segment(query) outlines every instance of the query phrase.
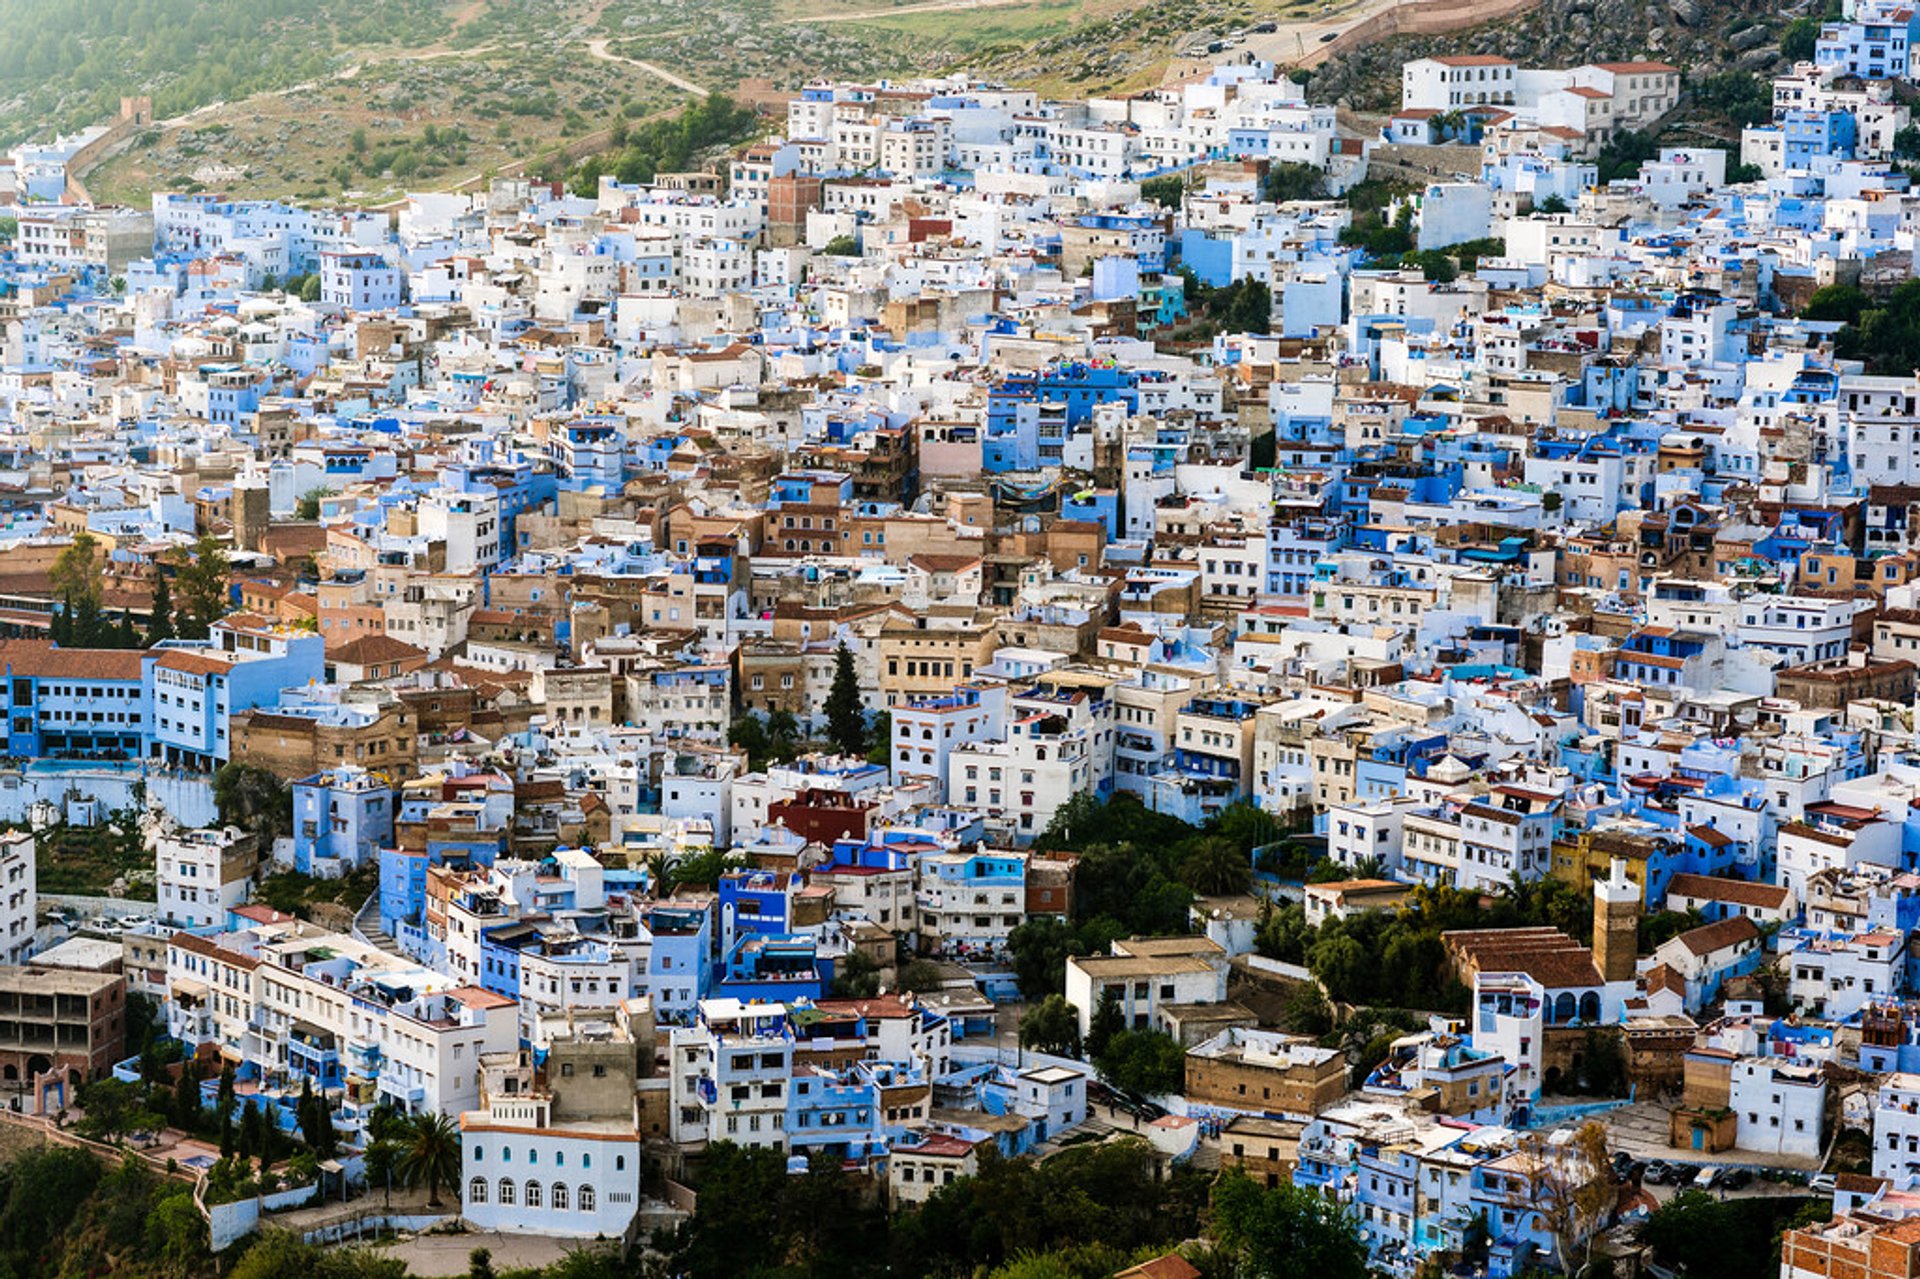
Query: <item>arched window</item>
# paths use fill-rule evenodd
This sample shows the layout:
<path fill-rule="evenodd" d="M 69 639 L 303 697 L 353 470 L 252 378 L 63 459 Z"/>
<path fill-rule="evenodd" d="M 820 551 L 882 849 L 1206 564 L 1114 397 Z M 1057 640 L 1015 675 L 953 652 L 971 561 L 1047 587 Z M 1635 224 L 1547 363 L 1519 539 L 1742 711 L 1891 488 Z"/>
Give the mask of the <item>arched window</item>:
<path fill-rule="evenodd" d="M 525 1185 L 525 1206 L 529 1208 L 542 1208 L 542 1192 L 541 1183 L 533 1180 L 528 1180 Z"/>
<path fill-rule="evenodd" d="M 1597 993 L 1589 991 L 1580 996 L 1580 1016 L 1583 1021 L 1596 1022 L 1600 1021 L 1600 999 Z"/>
<path fill-rule="evenodd" d="M 583 1212 L 591 1212 L 595 1210 L 595 1189 L 590 1185 L 584 1185 L 579 1188 L 578 1199 L 578 1209 Z"/>
<path fill-rule="evenodd" d="M 569 1197 L 567 1184 L 562 1183 L 555 1183 L 551 1189 L 551 1207 L 557 1211 L 563 1211 L 569 1209 Z"/>
<path fill-rule="evenodd" d="M 1563 992 L 1554 1000 L 1552 1020 L 1557 1023 L 1565 1023 L 1574 1020 L 1576 1007 L 1575 998 L 1570 992 Z"/>
<path fill-rule="evenodd" d="M 515 1183 L 509 1178 L 502 1177 L 498 1183 L 498 1202 L 503 1206 L 513 1206 L 515 1202 Z"/>
<path fill-rule="evenodd" d="M 470 1180 L 468 1195 L 468 1203 L 473 1204 L 485 1204 L 487 1200 L 488 1183 L 483 1177 L 475 1177 Z"/>

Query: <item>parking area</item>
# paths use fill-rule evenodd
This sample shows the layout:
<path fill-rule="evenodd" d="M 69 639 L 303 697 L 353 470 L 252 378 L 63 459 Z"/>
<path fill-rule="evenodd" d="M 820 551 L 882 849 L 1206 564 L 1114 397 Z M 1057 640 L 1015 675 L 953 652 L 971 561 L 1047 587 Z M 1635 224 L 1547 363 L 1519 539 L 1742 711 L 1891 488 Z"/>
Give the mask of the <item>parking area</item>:
<path fill-rule="evenodd" d="M 1637 1102 L 1597 1117 L 1607 1130 L 1609 1148 L 1649 1165 L 1664 1164 L 1675 1171 L 1670 1178 L 1642 1181 L 1644 1191 L 1661 1203 L 1693 1184 L 1701 1168 L 1742 1169 L 1750 1175 L 1744 1186 L 1717 1185 L 1713 1193 L 1767 1196 L 1803 1196 L 1811 1193 L 1803 1179 L 1817 1172 L 1819 1160 L 1736 1149 L 1715 1153 L 1669 1146 L 1671 1107 L 1657 1102 Z M 1779 1175 L 1769 1179 L 1769 1171 Z"/>

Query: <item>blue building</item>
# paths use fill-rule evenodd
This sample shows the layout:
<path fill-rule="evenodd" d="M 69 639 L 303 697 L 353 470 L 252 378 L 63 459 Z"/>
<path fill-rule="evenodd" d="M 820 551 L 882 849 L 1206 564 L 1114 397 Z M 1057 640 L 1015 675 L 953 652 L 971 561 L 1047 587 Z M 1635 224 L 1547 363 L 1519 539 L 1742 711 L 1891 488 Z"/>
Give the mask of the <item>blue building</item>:
<path fill-rule="evenodd" d="M 384 777 L 355 766 L 346 765 L 293 782 L 295 868 L 302 873 L 334 876 L 368 863 L 393 839 L 393 788 Z"/>
<path fill-rule="evenodd" d="M 238 712 L 277 706 L 283 691 L 319 683 L 325 679 L 324 642 L 320 636 L 268 628 L 250 629 L 215 624 L 208 642 L 167 641 L 143 654 L 143 715 L 147 729 L 146 754 L 173 766 L 211 770 L 230 760 L 230 719 Z"/>
<path fill-rule="evenodd" d="M 90 759 L 136 759 L 145 753 L 146 717 L 142 678 L 145 654 L 138 650 L 90 650 L 11 644 L 0 670 L 0 710 L 6 717 L 9 756 Z"/>

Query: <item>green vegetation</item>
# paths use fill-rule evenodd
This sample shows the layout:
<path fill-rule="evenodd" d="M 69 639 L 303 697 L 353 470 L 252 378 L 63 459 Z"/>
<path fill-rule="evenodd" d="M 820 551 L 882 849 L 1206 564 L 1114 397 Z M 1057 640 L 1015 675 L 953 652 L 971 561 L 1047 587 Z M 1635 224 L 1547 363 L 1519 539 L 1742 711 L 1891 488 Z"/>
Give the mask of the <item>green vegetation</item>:
<path fill-rule="evenodd" d="M 782 709 L 768 713 L 764 718 L 750 711 L 735 718 L 729 728 L 729 745 L 748 754 L 749 767 L 754 770 L 761 770 L 770 762 L 783 762 L 794 759 L 803 745 L 798 724 L 791 712 Z"/>
<path fill-rule="evenodd" d="M 1370 1273 L 1367 1253 L 1344 1210 L 1337 1203 L 1312 1192 L 1287 1186 L 1272 1190 L 1262 1188 L 1241 1170 L 1224 1173 L 1213 1188 L 1211 1226 L 1216 1239 L 1215 1260 L 1225 1262 L 1222 1271 L 1239 1279 L 1287 1279 L 1308 1274 L 1318 1279 L 1362 1279 Z"/>
<path fill-rule="evenodd" d="M 1163 208 L 1175 209 L 1180 206 L 1184 191 L 1184 179 L 1179 173 L 1146 179 L 1140 183 L 1140 191 L 1143 199 L 1151 200 Z"/>
<path fill-rule="evenodd" d="M 0 29 L 9 33 L 0 46 L 0 144 L 94 123 L 117 112 L 121 95 L 151 93 L 157 118 L 164 118 L 210 103 L 311 80 L 332 72 L 341 53 L 370 46 L 409 47 L 425 44 L 446 30 L 445 7 L 431 0 L 84 0 L 0 0 Z"/>
<path fill-rule="evenodd" d="M 321 512 L 321 505 L 325 498 L 335 495 L 335 490 L 322 486 L 309 490 L 297 500 L 295 516 L 298 520 L 311 521 L 319 519 Z M 318 283 L 316 278 L 315 285 L 317 291 Z"/>
<path fill-rule="evenodd" d="M 1904 374 L 1920 366 L 1920 280 L 1910 280 L 1899 285 L 1884 301 L 1864 306 L 1855 322 L 1842 329 L 1837 336 L 1836 349 L 1844 357 L 1865 360 L 1871 373 Z"/>
<path fill-rule="evenodd" d="M 1261 954 L 1292 963 L 1305 963 L 1335 1001 L 1456 1012 L 1464 1009 L 1468 991 L 1448 974 L 1441 933 L 1456 929 L 1551 925 L 1579 939 L 1592 934 L 1592 899 L 1561 880 L 1547 879 L 1531 883 L 1512 882 L 1483 909 L 1478 894 L 1445 887 L 1415 886 L 1408 905 L 1395 912 L 1363 912 L 1345 920 L 1331 919 L 1317 929 L 1307 927 L 1301 907 L 1292 904 L 1274 911 L 1261 928 L 1256 941 Z"/>
<path fill-rule="evenodd" d="M 1184 1085 L 1184 1051 L 1176 1040 L 1164 1032 L 1148 1029 L 1122 1029 L 1110 1035 L 1094 1060 L 1100 1077 L 1117 1088 L 1154 1096 L 1180 1092 Z"/>
<path fill-rule="evenodd" d="M 1190 929 L 1189 908 L 1194 894 L 1225 895 L 1244 893 L 1251 887 L 1253 849 L 1280 837 L 1273 818 L 1250 805 L 1236 805 L 1221 812 L 1203 829 L 1148 809 L 1132 794 L 1119 793 L 1104 802 L 1082 793 L 1061 806 L 1033 846 L 1038 852 L 1078 852 L 1071 922 L 1039 915 L 1016 927 L 1009 936 L 1010 958 L 1024 997 L 1035 1002 L 1062 988 L 1068 955 L 1106 953 L 1113 941 L 1130 936 L 1183 934 Z"/>
<path fill-rule="evenodd" d="M 291 835 L 293 828 L 292 797 L 290 787 L 272 772 L 259 766 L 235 760 L 221 766 L 213 777 L 213 795 L 222 825 L 237 827 L 254 835 L 260 840 L 264 853 L 278 837 Z"/>
<path fill-rule="evenodd" d="M 87 828 L 61 823 L 39 834 L 36 871 L 40 893 L 106 897 L 117 887 L 130 903 L 154 901 L 153 858 L 140 837 L 133 814 L 114 814 L 107 823 Z"/>
<path fill-rule="evenodd" d="M 1869 296 L 1858 287 L 1850 284 L 1832 284 L 1817 290 L 1801 314 L 1802 319 L 1818 321 L 1839 322 L 1846 325 L 1857 325 L 1872 302 Z"/>
<path fill-rule="evenodd" d="M 1769 82 L 1749 73 L 1734 71 L 1724 71 L 1706 77 L 1690 87 L 1691 97 L 1697 105 L 1737 126 L 1755 125 L 1770 120 L 1772 113 L 1772 90 Z"/>
<path fill-rule="evenodd" d="M 1218 287 L 1206 284 L 1183 266 L 1180 271 L 1186 299 L 1192 314 L 1202 319 L 1197 336 L 1209 335 L 1215 331 L 1234 333 L 1267 333 L 1272 322 L 1272 299 L 1270 287 L 1263 281 L 1249 277 Z"/>
<path fill-rule="evenodd" d="M 1270 165 L 1262 183 L 1262 198 L 1276 203 L 1323 200 L 1328 197 L 1324 175 L 1320 170 L 1308 164 L 1287 162 Z"/>
<path fill-rule="evenodd" d="M 753 109 L 739 106 L 724 94 L 715 93 L 696 104 L 668 118 L 653 120 L 632 131 L 616 125 L 612 150 L 587 157 L 569 176 L 569 186 L 578 194 L 589 197 L 597 191 L 601 174 L 612 174 L 622 183 L 646 183 L 660 173 L 686 170 L 702 153 L 736 145 L 752 138 L 760 128 Z"/>
<path fill-rule="evenodd" d="M 338 878 L 317 878 L 295 871 L 279 872 L 262 877 L 256 886 L 255 899 L 273 909 L 305 919 L 312 918 L 318 908 L 328 907 L 353 912 L 377 889 L 378 868 L 370 865 L 357 868 Z"/>
<path fill-rule="evenodd" d="M 0 1170 L 0 1273 L 25 1279 L 44 1279 L 72 1275 L 155 1276 L 194 1273 L 204 1269 L 207 1260 L 205 1227 L 193 1204 L 189 1182 L 163 1177 L 131 1155 L 111 1170 L 90 1152 L 54 1144 L 23 1152 Z"/>
<path fill-rule="evenodd" d="M 860 257 L 860 248 L 858 240 L 853 235 L 841 234 L 831 238 L 820 252 L 825 256 L 834 257 Z"/>
<path fill-rule="evenodd" d="M 824 707 L 829 742 L 842 754 L 857 757 L 864 756 L 868 747 L 867 726 L 858 679 L 851 651 L 843 640 L 837 647 L 835 658 L 835 673 Z"/>
<path fill-rule="evenodd" d="M 1598 179 L 1602 186 L 1617 179 L 1636 177 L 1642 164 L 1657 157 L 1658 143 L 1654 136 L 1648 133 L 1623 130 L 1612 137 L 1602 149 L 1597 159 Z"/>
<path fill-rule="evenodd" d="M 208 636 L 211 624 L 228 614 L 231 607 L 229 588 L 230 567 L 224 547 L 210 535 L 203 535 L 190 550 L 177 550 L 170 555 L 173 575 L 172 591 L 180 598 L 172 620 L 175 632 L 183 639 L 203 639 Z"/>
<path fill-rule="evenodd" d="M 1783 32 L 1780 44 L 1781 53 L 1789 62 L 1814 61 L 1815 49 L 1821 25 L 1820 19 L 1812 17 L 1801 17 L 1790 22 Z"/>
<path fill-rule="evenodd" d="M 1024 1048 L 1066 1056 L 1079 1056 L 1081 1049 L 1077 1010 L 1060 993 L 1050 993 L 1023 1013 L 1019 1026 L 1019 1043 Z"/>
<path fill-rule="evenodd" d="M 1721 1201 L 1702 1191 L 1686 1189 L 1654 1211 L 1641 1228 L 1640 1239 L 1652 1247 L 1656 1261 L 1693 1279 L 1741 1279 L 1778 1272 L 1781 1235 L 1784 1230 L 1826 1221 L 1832 1214 L 1831 1200 L 1784 1197 L 1744 1197 Z"/>

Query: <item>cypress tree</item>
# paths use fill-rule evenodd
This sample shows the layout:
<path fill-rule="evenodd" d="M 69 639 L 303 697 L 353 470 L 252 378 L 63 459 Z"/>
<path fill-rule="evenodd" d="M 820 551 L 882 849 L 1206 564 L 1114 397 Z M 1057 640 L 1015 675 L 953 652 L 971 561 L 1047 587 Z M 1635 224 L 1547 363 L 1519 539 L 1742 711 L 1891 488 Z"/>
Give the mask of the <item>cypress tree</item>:
<path fill-rule="evenodd" d="M 150 619 L 146 640 L 148 646 L 175 637 L 169 586 L 166 576 L 155 568 Z"/>
<path fill-rule="evenodd" d="M 852 654 L 843 640 L 837 648 L 834 678 L 824 706 L 828 723 L 827 736 L 837 750 L 844 754 L 858 756 L 864 753 L 866 745 L 866 724 Z"/>

